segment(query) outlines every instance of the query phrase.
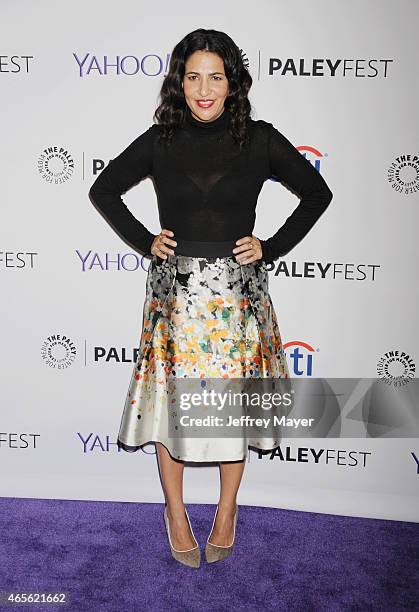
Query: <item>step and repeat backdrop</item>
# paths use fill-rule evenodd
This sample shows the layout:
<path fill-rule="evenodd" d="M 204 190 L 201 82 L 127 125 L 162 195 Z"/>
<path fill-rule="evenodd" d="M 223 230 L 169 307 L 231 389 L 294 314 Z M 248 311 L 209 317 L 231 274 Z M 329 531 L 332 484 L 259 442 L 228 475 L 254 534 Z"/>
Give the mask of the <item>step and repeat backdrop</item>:
<path fill-rule="evenodd" d="M 238 503 L 418 522 L 419 454 L 414 386 L 418 363 L 418 259 L 419 187 L 417 29 L 419 5 L 413 1 L 297 2 L 263 1 L 251 7 L 237 1 L 200 7 L 193 2 L 151 4 L 136 0 L 113 3 L 73 1 L 72 5 L 53 1 L 2 1 L 0 9 L 0 68 L 2 135 L 0 146 L 2 216 L 0 253 L 2 342 L 1 347 L 0 483 L 2 496 L 145 502 L 164 501 L 153 443 L 132 454 L 117 449 L 116 440 L 128 385 L 137 355 L 149 259 L 124 242 L 93 206 L 87 192 L 105 165 L 151 125 L 173 46 L 187 33 L 200 27 L 226 31 L 244 52 L 253 81 L 250 97 L 253 118 L 272 122 L 324 176 L 335 197 L 312 231 L 289 253 L 269 267 L 269 285 L 292 378 L 335 380 L 352 379 L 347 402 L 339 403 L 339 430 L 331 437 L 298 437 L 298 431 L 285 435 L 277 450 L 264 454 L 249 450 Z M 263 239 L 273 235 L 299 203 L 299 198 L 278 181 L 266 180 L 258 201 L 255 235 Z M 185 470 L 185 502 L 217 503 L 220 471 L 216 465 L 188 465 Z M 154 234 L 160 231 L 155 186 L 149 176 L 122 197 L 127 206 Z M 383 427 L 370 427 L 364 411 L 369 379 L 383 380 L 393 395 Z"/>

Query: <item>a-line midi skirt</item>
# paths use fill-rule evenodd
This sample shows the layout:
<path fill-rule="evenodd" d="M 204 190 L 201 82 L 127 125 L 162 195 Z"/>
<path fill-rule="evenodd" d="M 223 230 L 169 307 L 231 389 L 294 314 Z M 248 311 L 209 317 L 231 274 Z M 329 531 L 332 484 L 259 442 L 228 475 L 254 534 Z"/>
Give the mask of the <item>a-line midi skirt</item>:
<path fill-rule="evenodd" d="M 196 462 L 211 462 L 244 460 L 250 447 L 266 450 L 275 449 L 281 442 L 279 428 L 272 425 L 258 435 L 246 434 L 232 437 L 216 436 L 213 428 L 208 438 L 201 426 L 199 436 L 173 435 L 173 421 L 180 417 L 180 412 L 170 399 L 170 384 L 181 379 L 209 379 L 290 378 L 276 314 L 269 294 L 267 266 L 263 259 L 243 265 L 232 256 L 191 256 L 176 253 L 163 259 L 154 255 L 149 264 L 138 355 L 129 384 L 118 435 L 118 446 L 128 452 L 137 451 L 142 445 L 152 442 L 162 442 L 174 459 Z"/>

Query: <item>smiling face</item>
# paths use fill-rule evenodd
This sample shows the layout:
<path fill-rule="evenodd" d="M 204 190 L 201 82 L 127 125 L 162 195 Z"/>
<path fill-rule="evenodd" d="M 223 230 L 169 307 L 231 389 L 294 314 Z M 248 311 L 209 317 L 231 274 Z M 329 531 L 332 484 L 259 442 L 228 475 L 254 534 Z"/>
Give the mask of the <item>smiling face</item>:
<path fill-rule="evenodd" d="M 220 116 L 224 109 L 224 102 L 228 94 L 228 81 L 225 75 L 223 60 L 217 54 L 206 51 L 197 51 L 190 55 L 185 65 L 185 73 L 182 84 L 186 102 L 190 109 L 194 118 L 201 121 L 210 121 L 214 120 Z"/>

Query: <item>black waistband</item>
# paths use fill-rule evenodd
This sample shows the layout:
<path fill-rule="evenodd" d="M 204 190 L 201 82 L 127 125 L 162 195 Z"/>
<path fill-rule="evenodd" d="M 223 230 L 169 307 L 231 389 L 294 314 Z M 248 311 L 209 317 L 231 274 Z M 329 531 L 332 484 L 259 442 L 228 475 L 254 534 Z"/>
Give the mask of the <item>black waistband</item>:
<path fill-rule="evenodd" d="M 208 242 L 204 241 L 191 241 L 182 239 L 174 238 L 177 243 L 176 248 L 169 245 L 174 251 L 175 255 L 182 255 L 200 257 L 226 257 L 230 256 L 234 258 L 235 254 L 231 251 L 237 247 L 235 240 L 217 242 L 213 241 Z"/>

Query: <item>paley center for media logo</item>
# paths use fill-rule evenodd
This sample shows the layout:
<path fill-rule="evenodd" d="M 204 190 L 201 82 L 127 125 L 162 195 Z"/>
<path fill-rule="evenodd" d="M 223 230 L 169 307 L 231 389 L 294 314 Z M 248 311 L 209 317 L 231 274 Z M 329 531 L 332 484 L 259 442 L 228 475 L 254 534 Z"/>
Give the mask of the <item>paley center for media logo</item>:
<path fill-rule="evenodd" d="M 387 179 L 393 190 L 403 195 L 408 195 L 417 194 L 419 191 L 419 155 L 415 154 L 401 154 L 392 161 L 387 171 Z"/>
<path fill-rule="evenodd" d="M 77 354 L 76 346 L 73 340 L 68 336 L 61 334 L 52 334 L 46 338 L 41 347 L 41 356 L 47 366 L 53 369 L 61 370 L 69 367 L 75 362 Z"/>
<path fill-rule="evenodd" d="M 399 387 L 405 385 L 414 378 L 416 378 L 416 365 L 414 359 L 406 351 L 394 349 L 388 351 L 381 356 L 377 364 L 377 373 L 380 379 L 385 383 L 394 387 Z"/>
<path fill-rule="evenodd" d="M 45 182 L 56 185 L 67 182 L 74 175 L 75 163 L 74 158 L 70 151 L 65 147 L 57 145 L 52 145 L 44 148 L 38 157 L 37 164 L 38 171 L 41 177 Z"/>

